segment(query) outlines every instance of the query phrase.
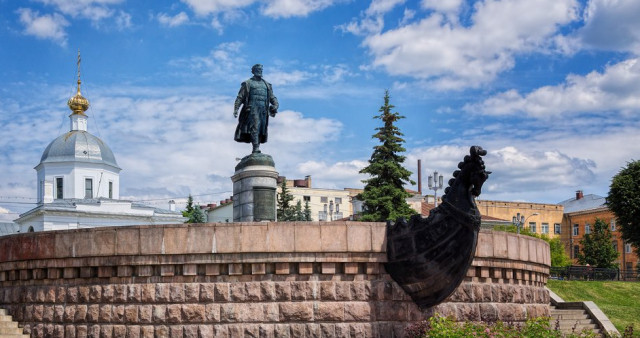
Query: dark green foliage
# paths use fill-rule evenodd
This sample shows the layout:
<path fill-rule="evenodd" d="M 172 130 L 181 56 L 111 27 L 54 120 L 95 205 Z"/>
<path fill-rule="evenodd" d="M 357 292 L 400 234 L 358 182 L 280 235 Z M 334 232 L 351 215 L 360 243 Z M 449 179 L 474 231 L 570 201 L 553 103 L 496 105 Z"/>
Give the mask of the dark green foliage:
<path fill-rule="evenodd" d="M 424 338 L 428 337 L 432 338 L 469 337 L 484 337 L 488 338 L 493 337 L 534 337 L 538 338 L 553 337 L 597 337 L 591 329 L 565 335 L 555 328 L 552 328 L 549 318 L 543 317 L 529 319 L 525 322 L 520 324 L 507 324 L 501 321 L 486 323 L 488 322 L 464 322 L 458 323 L 451 319 L 436 314 L 427 320 L 420 323 L 410 325 L 405 331 L 405 337 L 418 338 Z"/>
<path fill-rule="evenodd" d="M 613 177 L 609 193 L 607 199 L 607 206 L 616 215 L 617 221 L 617 225 L 621 232 L 623 239 L 634 247 L 636 251 L 640 251 L 640 161 L 632 161 L 616 175 Z"/>
<path fill-rule="evenodd" d="M 294 199 L 286 185 L 286 179 L 284 179 L 281 185 L 281 191 L 278 195 L 277 200 L 277 217 L 278 221 L 311 221 L 311 211 L 309 207 L 308 202 L 305 203 L 305 207 L 304 211 L 300 200 L 299 199 L 295 205 L 290 204 Z"/>
<path fill-rule="evenodd" d="M 408 183 L 415 184 L 410 178 L 411 172 L 402 166 L 406 156 L 399 155 L 406 150 L 402 145 L 404 141 L 401 137 L 403 135 L 394 123 L 403 118 L 399 113 L 390 111 L 395 107 L 389 103 L 389 92 L 385 90 L 384 105 L 379 108 L 380 114 L 373 118 L 382 120 L 384 126 L 376 128 L 377 132 L 371 137 L 379 139 L 380 144 L 374 147 L 374 151 L 369 161 L 369 165 L 359 172 L 370 175 L 370 179 L 362 180 L 366 184 L 363 192 L 356 197 L 364 202 L 364 210 L 361 216 L 362 221 L 380 221 L 395 220 L 400 217 L 408 217 L 416 213 L 406 202 L 406 198 L 411 196 L 404 188 L 404 184 Z"/>
<path fill-rule="evenodd" d="M 281 190 L 277 198 L 277 221 L 293 221 L 295 217 L 295 211 L 291 204 L 294 198 L 290 193 L 288 188 L 286 185 L 286 179 L 283 179 L 281 186 Z"/>
<path fill-rule="evenodd" d="M 201 206 L 196 206 L 193 210 L 193 211 L 188 221 L 188 223 L 204 223 L 205 221 L 205 217 L 204 213 L 200 207 Z"/>
<path fill-rule="evenodd" d="M 190 220 L 186 220 L 185 223 L 190 223 L 191 215 L 193 214 L 194 210 L 193 203 L 193 199 L 191 195 L 189 195 L 188 198 L 186 209 L 182 211 L 183 218 L 184 217 L 190 218 L 188 219 Z"/>
<path fill-rule="evenodd" d="M 305 216 L 302 209 L 302 205 L 300 200 L 298 200 L 295 207 L 294 212 L 294 217 L 296 221 L 301 221 L 305 220 Z"/>
<path fill-rule="evenodd" d="M 309 205 L 309 201 L 305 201 L 305 203 L 303 211 L 304 217 L 304 221 L 312 221 L 311 210 Z"/>
<path fill-rule="evenodd" d="M 582 240 L 580 241 L 581 247 L 577 257 L 579 263 L 583 265 L 589 264 L 591 266 L 599 268 L 613 268 L 617 266 L 614 262 L 618 257 L 618 253 L 613 246 L 612 243 L 613 238 L 607 223 L 597 218 L 590 234 L 585 234 Z"/>

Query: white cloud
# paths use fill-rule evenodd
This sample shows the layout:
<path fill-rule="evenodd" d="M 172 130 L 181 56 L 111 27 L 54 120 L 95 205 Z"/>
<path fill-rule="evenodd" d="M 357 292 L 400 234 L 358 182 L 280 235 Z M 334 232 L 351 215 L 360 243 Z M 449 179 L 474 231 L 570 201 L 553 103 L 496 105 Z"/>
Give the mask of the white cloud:
<path fill-rule="evenodd" d="M 468 26 L 464 26 L 456 20 L 452 22 L 450 10 L 457 5 L 455 1 L 436 6 L 434 2 L 424 2 L 425 6 L 435 7 L 435 11 L 423 12 L 426 16 L 417 22 L 405 24 L 393 29 L 382 32 L 382 20 L 380 16 L 366 16 L 341 27 L 346 31 L 368 34 L 362 43 L 369 51 L 373 58 L 372 65 L 386 69 L 389 74 L 397 76 L 406 76 L 431 82 L 433 86 L 444 90 L 477 87 L 495 79 L 498 74 L 514 67 L 516 54 L 544 51 L 553 48 L 554 37 L 560 34 L 559 27 L 577 19 L 577 3 L 573 0 L 508 0 L 502 1 L 489 0 L 475 3 Z"/>
<path fill-rule="evenodd" d="M 123 2 L 123 0 L 38 0 L 39 2 L 56 7 L 56 9 L 66 15 L 74 17 L 81 17 L 90 19 L 95 22 L 112 16 L 116 13 L 108 6 L 119 4 Z"/>
<path fill-rule="evenodd" d="M 218 78 L 224 80 L 228 80 L 244 78 L 250 77 L 250 68 L 241 52 L 244 43 L 237 41 L 220 43 L 216 48 L 212 49 L 208 55 L 204 56 L 196 56 L 189 58 L 172 60 L 169 64 L 177 68 L 181 68 L 190 69 L 196 72 L 201 76 Z M 248 74 L 248 76 L 240 76 L 237 74 Z M 238 86 L 241 84 L 238 81 Z"/>
<path fill-rule="evenodd" d="M 482 199 L 504 199 L 509 200 L 516 196 L 529 201 L 538 200 L 546 193 L 553 190 L 573 190 L 577 187 L 583 186 L 594 181 L 596 177 L 596 163 L 592 159 L 573 157 L 559 150 L 542 150 L 538 147 L 519 148 L 514 146 L 504 146 L 500 148 L 490 147 L 495 143 L 504 144 L 504 140 L 494 140 L 489 143 L 488 155 L 483 158 L 488 171 L 493 172 L 483 187 Z M 469 153 L 469 146 L 444 145 L 432 147 L 414 149 L 407 157 L 408 163 L 414 166 L 418 159 L 423 159 L 423 192 L 427 193 L 427 177 L 435 171 L 444 176 L 445 186 L 457 168 L 457 164 Z M 417 172 L 412 178 L 417 181 Z"/>
<path fill-rule="evenodd" d="M 18 11 L 20 21 L 25 27 L 24 34 L 31 35 L 41 39 L 49 39 L 54 41 L 61 45 L 66 45 L 67 39 L 67 34 L 64 28 L 70 24 L 60 15 L 56 13 L 49 15 L 39 15 L 39 13 L 26 8 L 20 8 Z"/>
<path fill-rule="evenodd" d="M 340 133 L 343 127 L 342 123 L 336 120 L 325 118 L 313 119 L 315 118 L 305 118 L 303 114 L 299 112 L 285 110 L 278 113 L 275 118 L 270 120 L 270 127 L 273 132 L 270 136 L 270 140 L 278 143 L 282 143 L 282 146 L 289 147 L 284 144 L 292 144 L 292 143 L 310 146 L 314 144 L 318 144 L 326 142 L 335 141 L 336 136 Z"/>
<path fill-rule="evenodd" d="M 197 15 L 204 16 L 217 13 L 226 11 L 245 7 L 253 4 L 257 0 L 180 0 L 187 4 Z"/>
<path fill-rule="evenodd" d="M 298 83 L 302 82 L 308 79 L 313 76 L 313 75 L 305 71 L 295 70 L 287 72 L 285 71 L 281 71 L 269 72 L 268 74 L 264 74 L 273 85 L 294 85 Z"/>
<path fill-rule="evenodd" d="M 524 113 L 535 118 L 558 118 L 559 114 L 574 114 L 584 112 L 621 112 L 626 115 L 640 116 L 640 64 L 639 59 L 633 58 L 606 67 L 603 72 L 594 71 L 584 76 L 574 75 L 568 75 L 564 83 L 554 86 L 545 86 L 523 95 L 514 90 L 510 90 L 491 97 L 478 104 L 469 105 L 465 106 L 465 110 L 490 115 L 510 115 Z"/>
<path fill-rule="evenodd" d="M 351 161 L 329 163 L 325 161 L 308 161 L 300 163 L 296 168 L 298 175 L 302 176 L 307 175 L 311 175 L 313 180 L 313 187 L 333 189 L 354 188 L 359 188 L 363 187 L 362 180 L 368 177 L 359 173 L 359 171 L 369 164 L 368 162 L 360 160 L 353 160 Z"/>
<path fill-rule="evenodd" d="M 640 13 L 640 2 L 635 0 L 590 0 L 584 13 L 585 26 L 576 34 L 578 39 L 590 46 L 598 49 L 622 51 L 628 51 L 640 56 L 640 20 L 637 18 Z"/>
<path fill-rule="evenodd" d="M 441 12 L 457 12 L 462 4 L 462 0 L 422 0 L 421 5 L 423 8 L 432 9 Z"/>
<path fill-rule="evenodd" d="M 334 0 L 273 0 L 266 2 L 266 6 L 262 10 L 263 14 L 269 16 L 279 18 L 277 17 L 285 18 L 297 16 L 298 17 L 304 17 L 315 11 L 319 11 L 333 5 Z"/>
<path fill-rule="evenodd" d="M 384 15 L 395 7 L 405 2 L 405 0 L 373 0 L 367 9 L 361 13 L 359 18 L 354 18 L 350 23 L 339 25 L 336 28 L 355 35 L 366 35 L 375 34 L 381 32 L 384 27 Z M 408 15 L 413 16 L 410 12 Z"/>
<path fill-rule="evenodd" d="M 116 25 L 119 30 L 123 30 L 131 27 L 132 26 L 131 19 L 132 18 L 130 14 L 126 12 L 122 11 L 118 11 L 118 13 L 115 18 Z"/>
<path fill-rule="evenodd" d="M 170 27 L 174 27 L 179 26 L 189 21 L 189 19 L 188 15 L 184 12 L 180 12 L 174 16 L 171 16 L 165 13 L 161 13 L 157 15 L 157 18 L 160 23 L 166 26 Z"/>

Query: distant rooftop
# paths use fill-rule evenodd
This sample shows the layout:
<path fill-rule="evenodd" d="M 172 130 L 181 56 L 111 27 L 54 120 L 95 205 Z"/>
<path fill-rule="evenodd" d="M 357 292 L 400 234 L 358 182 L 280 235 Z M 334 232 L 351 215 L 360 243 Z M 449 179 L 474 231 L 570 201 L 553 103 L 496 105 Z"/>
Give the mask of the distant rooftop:
<path fill-rule="evenodd" d="M 605 206 L 606 198 L 601 196 L 593 194 L 587 194 L 578 199 L 576 197 L 557 203 L 564 207 L 564 212 L 569 213 L 588 210 L 600 208 Z"/>

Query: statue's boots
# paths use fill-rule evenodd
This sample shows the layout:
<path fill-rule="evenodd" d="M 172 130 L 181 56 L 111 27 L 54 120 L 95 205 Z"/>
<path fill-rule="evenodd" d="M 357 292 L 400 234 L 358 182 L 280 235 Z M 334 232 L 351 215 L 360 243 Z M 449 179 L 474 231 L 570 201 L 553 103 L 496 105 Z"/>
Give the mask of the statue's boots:
<path fill-rule="evenodd" d="M 252 143 L 253 147 L 252 153 L 261 153 L 261 151 L 259 149 L 259 143 Z"/>

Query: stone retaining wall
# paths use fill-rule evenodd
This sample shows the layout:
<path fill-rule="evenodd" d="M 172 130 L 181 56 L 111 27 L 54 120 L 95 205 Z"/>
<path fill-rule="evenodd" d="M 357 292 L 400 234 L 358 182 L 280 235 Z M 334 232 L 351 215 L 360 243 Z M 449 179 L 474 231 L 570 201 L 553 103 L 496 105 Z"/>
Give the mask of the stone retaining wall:
<path fill-rule="evenodd" d="M 550 263 L 548 243 L 534 238 L 504 233 L 481 232 L 475 258 L 465 280 L 446 302 L 425 311 L 420 311 L 397 284 L 384 272 L 385 250 L 385 225 L 380 223 L 338 222 L 306 223 L 250 223 L 122 227 L 60 231 L 14 235 L 0 238 L 0 306 L 8 309 L 33 337 L 164 337 L 235 337 L 239 336 L 316 337 L 400 337 L 407 324 L 425 319 L 435 313 L 452 316 L 458 320 L 489 320 L 521 321 L 533 316 L 549 316 L 549 297 L 544 288 Z"/>

